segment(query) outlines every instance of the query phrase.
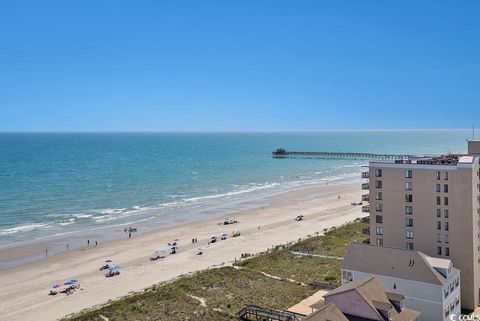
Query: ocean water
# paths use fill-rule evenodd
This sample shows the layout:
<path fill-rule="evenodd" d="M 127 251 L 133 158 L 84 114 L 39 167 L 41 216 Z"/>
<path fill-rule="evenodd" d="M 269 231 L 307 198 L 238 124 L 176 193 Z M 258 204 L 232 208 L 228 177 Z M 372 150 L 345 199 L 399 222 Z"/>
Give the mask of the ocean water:
<path fill-rule="evenodd" d="M 466 138 L 470 137 L 470 132 L 465 130 L 439 131 L 367 131 L 271 133 L 6 133 L 0 134 L 0 249 L 24 242 L 34 242 L 60 236 L 66 238 L 88 232 L 97 231 L 101 237 L 104 231 L 113 229 L 122 230 L 125 225 L 141 226 L 146 230 L 178 223 L 205 219 L 261 205 L 269 196 L 295 189 L 311 186 L 358 181 L 363 161 L 295 159 L 272 159 L 271 151 L 281 146 L 289 150 L 314 151 L 341 151 L 391 153 L 433 154 L 466 150 Z"/>

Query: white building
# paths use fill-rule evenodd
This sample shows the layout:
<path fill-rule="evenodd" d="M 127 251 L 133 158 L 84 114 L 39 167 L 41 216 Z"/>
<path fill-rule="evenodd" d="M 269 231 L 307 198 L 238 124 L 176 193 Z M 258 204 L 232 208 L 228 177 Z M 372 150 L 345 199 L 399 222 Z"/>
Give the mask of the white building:
<path fill-rule="evenodd" d="M 348 247 L 342 267 L 342 284 L 375 277 L 381 281 L 387 289 L 403 293 L 405 297 L 405 305 L 409 308 L 421 311 L 421 321 L 434 321 L 449 320 L 449 316 L 453 314 L 459 315 L 461 310 L 460 293 L 460 271 L 452 266 L 451 260 L 431 257 L 420 252 L 395 248 L 381 247 L 368 244 L 361 244 L 353 243 Z"/>

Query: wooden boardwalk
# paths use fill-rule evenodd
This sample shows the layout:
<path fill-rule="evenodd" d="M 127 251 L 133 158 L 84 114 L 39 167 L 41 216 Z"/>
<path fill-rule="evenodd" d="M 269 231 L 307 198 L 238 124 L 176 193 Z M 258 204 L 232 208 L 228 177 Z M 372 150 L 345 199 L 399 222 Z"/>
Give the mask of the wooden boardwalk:
<path fill-rule="evenodd" d="M 381 154 L 373 153 L 351 152 L 312 152 L 292 151 L 288 151 L 284 149 L 280 148 L 272 152 L 272 157 L 277 158 L 299 158 L 322 159 L 334 159 L 357 160 L 374 160 L 385 161 L 406 160 L 413 156 L 412 155 L 402 154 Z"/>
<path fill-rule="evenodd" d="M 266 320 L 267 321 L 299 321 L 303 319 L 304 315 L 292 312 L 268 309 L 253 305 L 245 307 L 236 314 L 238 320 L 242 320 L 247 321 L 247 320 L 260 321 Z"/>

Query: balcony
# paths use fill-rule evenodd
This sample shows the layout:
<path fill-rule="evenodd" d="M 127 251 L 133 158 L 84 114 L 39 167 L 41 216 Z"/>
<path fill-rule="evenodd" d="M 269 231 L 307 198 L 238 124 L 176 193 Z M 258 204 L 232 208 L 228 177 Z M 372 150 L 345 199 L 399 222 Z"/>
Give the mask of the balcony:
<path fill-rule="evenodd" d="M 370 211 L 370 206 L 368 205 L 364 206 L 362 206 L 362 212 L 369 213 Z"/>
<path fill-rule="evenodd" d="M 369 183 L 363 183 L 362 186 L 362 190 L 369 190 L 370 188 Z"/>
<path fill-rule="evenodd" d="M 369 194 L 366 194 L 362 195 L 362 201 L 370 202 L 369 201 Z"/>
<path fill-rule="evenodd" d="M 369 178 L 369 172 L 362 172 L 361 174 L 361 178 Z"/>

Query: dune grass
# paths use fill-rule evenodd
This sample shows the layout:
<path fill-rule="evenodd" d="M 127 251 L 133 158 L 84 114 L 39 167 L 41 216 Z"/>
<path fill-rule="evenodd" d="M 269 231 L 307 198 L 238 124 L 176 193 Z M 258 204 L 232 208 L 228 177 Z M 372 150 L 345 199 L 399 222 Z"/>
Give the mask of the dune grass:
<path fill-rule="evenodd" d="M 362 230 L 366 225 L 359 220 L 357 220 L 339 227 L 331 229 L 323 235 L 311 237 L 286 246 L 280 246 L 270 251 L 241 262 L 236 265 L 253 270 L 263 272 L 283 278 L 290 279 L 303 283 L 308 284 L 312 282 L 325 282 L 335 286 L 340 285 L 340 274 L 341 260 L 322 258 L 311 256 L 295 256 L 292 251 L 308 252 L 317 255 L 321 255 L 343 257 L 346 249 L 349 244 L 353 242 L 361 242 L 366 239 L 362 234 Z"/>
<path fill-rule="evenodd" d="M 292 254 L 291 250 L 300 250 L 322 255 L 343 256 L 346 246 L 353 241 L 361 242 L 365 239 L 360 235 L 364 225 L 358 220 L 327 232 L 322 236 L 310 237 L 290 245 L 282 246 L 237 263 L 235 267 L 225 267 L 205 270 L 191 275 L 180 277 L 171 282 L 159 284 L 147 289 L 143 292 L 133 294 L 111 302 L 97 309 L 83 311 L 78 314 L 66 318 L 65 321 L 98 321 L 111 320 L 137 321 L 164 320 L 168 321 L 201 320 L 207 321 L 228 320 L 235 320 L 235 313 L 245 306 L 253 304 L 275 309 L 286 309 L 317 291 L 306 285 L 311 282 L 326 282 L 336 286 L 340 281 L 339 271 L 341 264 L 340 260 L 315 257 L 298 257 Z"/>

